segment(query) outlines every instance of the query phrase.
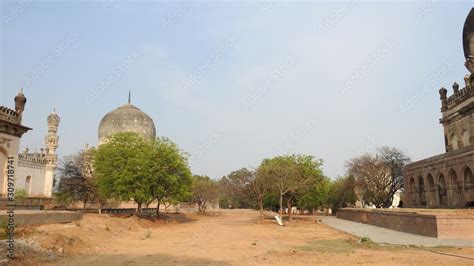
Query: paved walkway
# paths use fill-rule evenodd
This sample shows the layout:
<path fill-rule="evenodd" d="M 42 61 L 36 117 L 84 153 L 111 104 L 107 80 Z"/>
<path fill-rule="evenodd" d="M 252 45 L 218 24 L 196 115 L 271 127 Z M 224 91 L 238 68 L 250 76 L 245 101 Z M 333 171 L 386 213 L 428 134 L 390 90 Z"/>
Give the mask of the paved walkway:
<path fill-rule="evenodd" d="M 375 226 L 336 218 L 337 217 L 325 217 L 320 218 L 324 224 L 344 232 L 360 237 L 369 237 L 373 242 L 378 243 L 423 246 L 467 246 L 474 247 L 474 240 L 452 239 L 441 239 L 406 233 Z"/>

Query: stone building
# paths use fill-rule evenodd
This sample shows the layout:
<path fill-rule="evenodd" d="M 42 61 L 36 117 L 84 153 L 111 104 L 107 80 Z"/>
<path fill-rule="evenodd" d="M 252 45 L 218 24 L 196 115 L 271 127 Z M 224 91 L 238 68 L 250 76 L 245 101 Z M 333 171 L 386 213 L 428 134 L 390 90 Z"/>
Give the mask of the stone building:
<path fill-rule="evenodd" d="M 465 64 L 470 73 L 464 77 L 465 86 L 461 88 L 457 83 L 452 84 L 453 94 L 448 97 L 448 91 L 444 88 L 440 89 L 441 108 L 442 116 L 440 122 L 443 126 L 446 153 L 410 164 L 404 169 L 406 201 L 405 206 L 410 207 L 447 207 L 452 208 L 463 207 L 467 204 L 474 202 L 474 78 L 474 8 L 472 8 L 466 20 L 463 32 L 463 41 L 464 53 L 466 60 Z"/>
<path fill-rule="evenodd" d="M 15 190 L 23 189 L 27 192 L 28 196 L 41 197 L 52 197 L 54 173 L 57 166 L 57 157 L 56 150 L 58 146 L 58 138 L 57 133 L 60 120 L 59 116 L 54 112 L 47 117 L 48 127 L 48 133 L 45 139 L 44 148 L 39 152 L 30 153 L 27 148 L 24 152 L 19 153 L 20 140 L 23 134 L 32 129 L 22 125 L 22 117 L 27 100 L 22 89 L 19 94 L 15 97 L 15 111 L 4 106 L 0 106 L 0 164 L 3 169 L 0 173 L 1 196 L 6 197 L 8 190 L 8 181 L 6 167 L 7 160 L 9 157 L 14 159 L 15 173 Z"/>
<path fill-rule="evenodd" d="M 128 103 L 115 109 L 104 116 L 101 121 L 98 129 L 99 145 L 103 144 L 110 137 L 114 134 L 121 132 L 132 132 L 140 134 L 143 137 L 153 139 L 156 137 L 156 129 L 153 120 L 145 113 L 135 106 L 131 104 L 130 93 L 129 95 Z"/>

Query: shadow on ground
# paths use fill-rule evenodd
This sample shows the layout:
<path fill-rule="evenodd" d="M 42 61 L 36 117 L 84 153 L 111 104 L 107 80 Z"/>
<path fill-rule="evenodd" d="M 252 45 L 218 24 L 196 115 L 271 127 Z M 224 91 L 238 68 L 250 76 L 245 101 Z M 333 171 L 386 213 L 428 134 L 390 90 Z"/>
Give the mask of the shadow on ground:
<path fill-rule="evenodd" d="M 229 265 L 229 263 L 224 261 L 219 261 L 197 258 L 193 258 L 182 256 L 177 257 L 164 254 L 137 255 L 115 254 L 103 254 L 105 255 L 83 256 L 85 255 L 72 257 L 50 264 L 53 265 Z"/>

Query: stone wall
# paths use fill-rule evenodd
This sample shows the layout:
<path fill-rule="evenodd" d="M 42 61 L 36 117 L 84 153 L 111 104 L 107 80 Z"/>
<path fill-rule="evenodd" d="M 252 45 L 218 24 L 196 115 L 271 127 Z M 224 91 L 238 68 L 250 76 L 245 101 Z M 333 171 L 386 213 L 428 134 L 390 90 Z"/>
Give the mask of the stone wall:
<path fill-rule="evenodd" d="M 474 145 L 459 149 L 410 164 L 404 169 L 405 185 L 405 207 L 455 208 L 464 207 L 466 203 L 474 201 Z"/>
<path fill-rule="evenodd" d="M 468 214 L 433 214 L 420 213 L 416 211 L 397 211 L 366 209 L 343 209 L 338 211 L 337 217 L 343 219 L 373 225 L 403 232 L 433 237 L 448 239 L 474 239 L 474 213 Z"/>
<path fill-rule="evenodd" d="M 56 223 L 68 223 L 82 219 L 83 213 L 78 212 L 58 211 L 15 211 L 15 216 L 14 218 L 16 226 L 33 225 L 45 224 Z M 4 211 L 0 211 L 0 220 L 3 224 L 7 224 L 9 219 L 8 214 Z"/>

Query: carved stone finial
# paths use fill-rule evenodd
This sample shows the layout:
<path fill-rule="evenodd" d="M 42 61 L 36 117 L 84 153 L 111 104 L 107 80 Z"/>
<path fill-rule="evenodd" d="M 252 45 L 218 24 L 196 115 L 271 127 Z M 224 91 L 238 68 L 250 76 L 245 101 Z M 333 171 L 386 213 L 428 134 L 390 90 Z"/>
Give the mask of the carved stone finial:
<path fill-rule="evenodd" d="M 455 82 L 454 82 L 453 86 L 452 84 L 453 90 L 455 94 L 459 92 L 459 84 Z"/>
<path fill-rule="evenodd" d="M 447 108 L 448 103 L 447 100 L 447 89 L 443 87 L 439 90 L 439 91 L 441 102 L 442 100 L 442 110 L 446 110 Z"/>

